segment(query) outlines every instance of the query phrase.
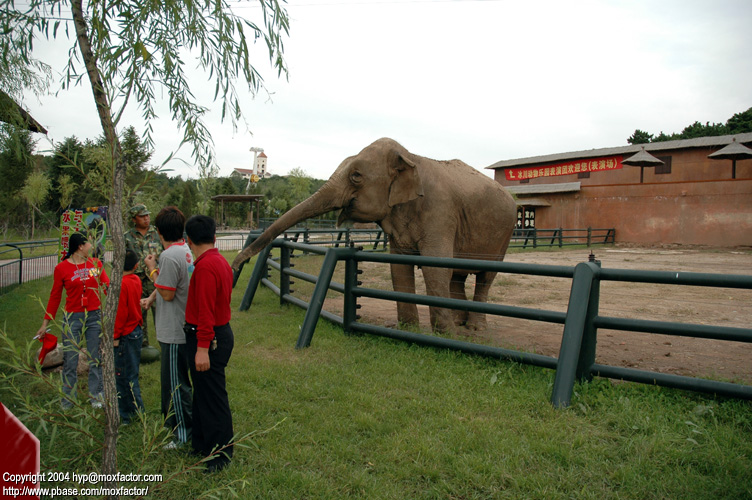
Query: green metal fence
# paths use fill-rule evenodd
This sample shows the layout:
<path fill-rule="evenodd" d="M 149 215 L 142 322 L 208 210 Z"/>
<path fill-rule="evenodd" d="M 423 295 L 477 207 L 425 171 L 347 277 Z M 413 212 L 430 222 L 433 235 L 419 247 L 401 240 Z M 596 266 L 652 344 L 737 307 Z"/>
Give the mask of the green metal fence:
<path fill-rule="evenodd" d="M 309 245 L 332 246 L 336 248 L 343 246 L 350 246 L 354 245 L 358 246 L 366 244 L 372 245 L 372 250 L 386 250 L 388 241 L 386 235 L 382 229 L 316 229 L 303 228 L 305 229 L 294 229 L 288 230 L 283 233 L 283 238 L 287 239 L 293 242 L 300 242 Z M 249 236 L 252 241 L 254 235 L 260 235 L 262 231 L 258 231 Z"/>
<path fill-rule="evenodd" d="M 561 248 L 565 246 L 578 245 L 586 245 L 588 248 L 594 245 L 615 244 L 615 228 L 589 228 L 573 229 L 564 228 L 542 229 L 535 228 L 523 229 L 515 229 L 512 236 L 510 244 L 510 248 L 520 248 L 557 247 Z"/>
<path fill-rule="evenodd" d="M 452 349 L 467 353 L 515 361 L 556 370 L 551 400 L 555 407 L 569 407 L 575 383 L 590 380 L 593 375 L 752 400 L 752 386 L 597 364 L 595 360 L 598 328 L 664 334 L 752 343 L 752 329 L 608 317 L 599 315 L 600 285 L 601 281 L 625 281 L 676 285 L 752 289 L 752 276 L 602 269 L 597 261 L 581 263 L 574 267 L 537 265 L 465 259 L 452 259 L 364 252 L 351 246 L 343 248 L 324 248 L 278 239 L 260 252 L 240 305 L 240 311 L 248 310 L 260 283 L 268 287 L 280 297 L 280 302 L 293 304 L 307 310 L 296 346 L 301 349 L 310 345 L 319 316 L 343 326 L 346 333 L 359 332 L 382 336 L 427 346 Z M 567 311 L 561 312 L 365 288 L 359 280 L 361 262 L 378 262 L 569 278 L 572 282 Z M 563 325 L 562 340 L 558 358 L 361 323 L 357 311 L 359 297 L 397 301 L 554 323 Z M 297 271 L 290 266 L 290 255 L 296 250 L 325 256 L 318 276 Z M 322 309 L 328 289 L 344 293 L 344 308 L 342 317 Z M 294 296 L 289 283 L 292 277 L 316 284 L 309 302 Z M 345 283 L 332 282 L 335 267 L 339 261 L 345 262 Z M 280 272 L 279 287 L 269 280 L 270 267 Z M 279 260 L 270 259 L 272 248 L 280 248 Z"/>
<path fill-rule="evenodd" d="M 52 275 L 55 267 L 58 262 L 58 239 L 45 239 L 43 240 L 8 243 L 0 243 L 0 293 L 5 293 L 16 285 Z M 241 249 L 247 240 L 245 233 L 217 232 L 216 247 L 222 251 L 237 251 Z M 104 261 L 111 259 L 112 246 L 111 239 L 107 239 L 104 245 L 95 256 Z"/>
<path fill-rule="evenodd" d="M 57 262 L 58 240 L 48 240 L 29 241 L 0 244 L 0 293 L 4 293 L 16 285 L 42 277 L 51 275 Z"/>

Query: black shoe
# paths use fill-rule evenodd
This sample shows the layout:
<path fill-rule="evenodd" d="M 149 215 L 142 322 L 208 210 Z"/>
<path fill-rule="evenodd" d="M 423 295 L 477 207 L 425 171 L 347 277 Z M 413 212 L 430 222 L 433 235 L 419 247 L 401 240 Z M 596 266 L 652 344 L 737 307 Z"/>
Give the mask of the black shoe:
<path fill-rule="evenodd" d="M 230 463 L 229 459 L 213 459 L 207 463 L 206 470 L 205 468 L 204 473 L 209 474 L 214 473 L 220 471 L 229 465 Z"/>

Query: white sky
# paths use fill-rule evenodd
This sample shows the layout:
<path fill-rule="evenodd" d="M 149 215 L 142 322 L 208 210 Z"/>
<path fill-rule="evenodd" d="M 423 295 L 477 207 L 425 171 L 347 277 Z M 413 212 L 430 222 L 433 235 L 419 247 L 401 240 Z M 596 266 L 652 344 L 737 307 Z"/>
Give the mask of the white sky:
<path fill-rule="evenodd" d="M 485 168 L 499 160 L 622 145 L 637 127 L 653 134 L 678 132 L 695 121 L 721 122 L 752 106 L 752 29 L 752 3 L 748 0 L 574 1 L 552 0 L 289 0 L 290 36 L 285 42 L 285 55 L 290 71 L 289 81 L 277 79 L 267 60 L 265 47 L 260 47 L 255 61 L 273 95 L 271 103 L 263 96 L 244 100 L 248 130 L 243 126 L 234 134 L 230 123 L 220 123 L 218 112 L 207 120 L 214 137 L 220 175 L 228 175 L 236 168 L 252 168 L 251 146 L 265 148 L 270 173 L 284 175 L 297 166 L 315 178 L 328 178 L 341 161 L 381 137 L 391 137 L 416 154 L 438 159 L 459 158 L 491 176 Z M 24 104 L 57 142 L 73 134 L 80 139 L 97 137 L 101 131 L 88 84 L 41 100 L 29 98 Z M 181 136 L 164 106 L 163 118 L 154 123 L 156 147 L 153 163 L 161 163 L 178 144 Z M 189 165 L 174 160 L 167 166 L 184 177 L 197 177 L 187 146 L 178 153 Z M 65 38 L 43 49 L 57 61 L 64 61 L 69 43 Z M 254 2 L 235 4 L 237 13 L 254 20 L 261 14 Z M 136 107 L 122 125 L 144 129 Z M 206 85 L 206 76 L 196 75 L 194 91 L 201 92 Z M 44 139 L 37 149 L 50 149 Z"/>

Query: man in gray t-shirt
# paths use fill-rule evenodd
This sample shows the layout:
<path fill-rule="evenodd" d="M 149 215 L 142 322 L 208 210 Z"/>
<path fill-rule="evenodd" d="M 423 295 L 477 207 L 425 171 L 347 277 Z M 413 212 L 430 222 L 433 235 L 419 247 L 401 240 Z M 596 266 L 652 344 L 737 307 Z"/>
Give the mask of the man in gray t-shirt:
<path fill-rule="evenodd" d="M 160 256 L 158 274 L 155 283 L 155 288 L 173 291 L 175 295 L 171 301 L 165 300 L 161 294 L 156 296 L 157 308 L 155 318 L 157 326 L 157 340 L 162 343 L 179 344 L 185 344 L 185 334 L 183 329 L 190 277 L 194 267 L 192 255 L 187 244 L 182 241 L 169 244 L 165 241 L 165 249 Z"/>
<path fill-rule="evenodd" d="M 185 218 L 177 207 L 164 207 L 157 216 L 155 224 L 164 248 L 159 257 L 159 268 L 156 267 L 156 260 L 152 255 L 145 258 L 150 278 L 155 284 L 155 293 L 142 301 L 144 306 L 150 306 L 155 300 L 157 304 L 155 316 L 156 336 L 161 348 L 161 375 L 162 413 L 165 418 L 165 425 L 174 431 L 174 440 L 164 448 L 171 449 L 180 447 L 191 439 L 192 419 L 192 397 L 188 363 L 183 326 L 185 322 L 185 311 L 191 274 L 194 268 L 192 255 L 188 246 L 182 239 L 185 222 Z"/>

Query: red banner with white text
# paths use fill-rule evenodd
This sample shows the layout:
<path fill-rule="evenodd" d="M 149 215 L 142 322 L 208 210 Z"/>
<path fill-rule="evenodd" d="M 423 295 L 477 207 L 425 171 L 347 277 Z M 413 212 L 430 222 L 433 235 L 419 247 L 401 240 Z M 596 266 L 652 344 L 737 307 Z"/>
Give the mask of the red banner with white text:
<path fill-rule="evenodd" d="M 544 177 L 548 177 L 577 174 L 587 172 L 593 172 L 622 169 L 622 156 L 611 157 L 585 160 L 579 160 L 575 162 L 569 162 L 539 167 L 533 167 L 511 168 L 505 170 L 506 180 L 515 181 Z"/>

